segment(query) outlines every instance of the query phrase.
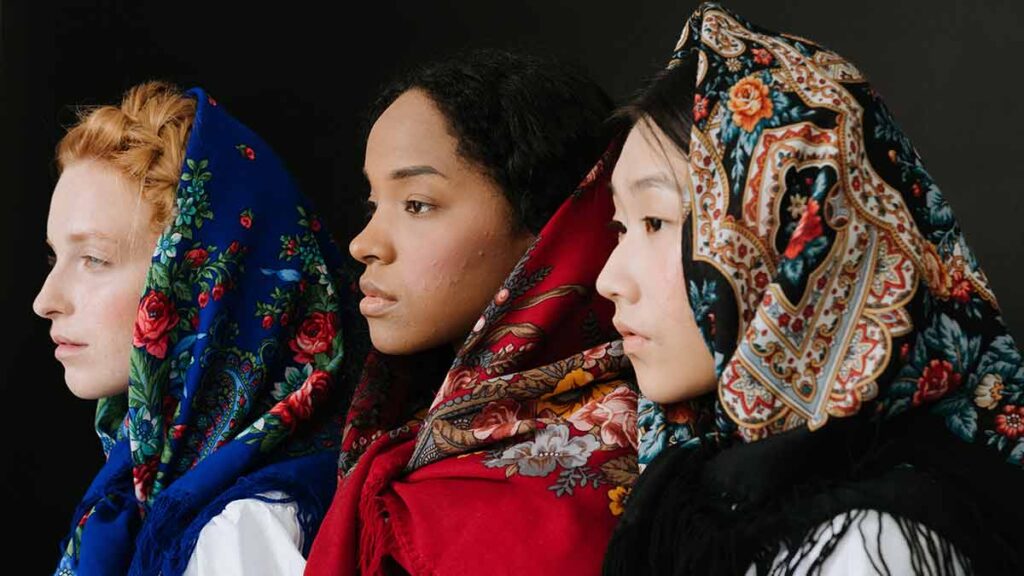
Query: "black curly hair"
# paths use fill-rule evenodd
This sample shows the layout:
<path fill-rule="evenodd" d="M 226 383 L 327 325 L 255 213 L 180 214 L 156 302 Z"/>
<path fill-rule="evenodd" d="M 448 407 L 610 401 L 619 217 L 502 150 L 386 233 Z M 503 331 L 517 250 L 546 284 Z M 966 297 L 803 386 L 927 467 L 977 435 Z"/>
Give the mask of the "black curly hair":
<path fill-rule="evenodd" d="M 612 110 L 612 102 L 602 88 L 571 67 L 551 60 L 499 50 L 476 50 L 456 57 L 418 67 L 394 79 L 380 94 L 370 111 L 365 133 L 400 95 L 411 89 L 423 90 L 445 115 L 451 131 L 458 141 L 460 155 L 483 168 L 504 192 L 512 206 L 519 225 L 534 233 L 538 232 L 594 165 L 612 138 L 607 120 Z"/>

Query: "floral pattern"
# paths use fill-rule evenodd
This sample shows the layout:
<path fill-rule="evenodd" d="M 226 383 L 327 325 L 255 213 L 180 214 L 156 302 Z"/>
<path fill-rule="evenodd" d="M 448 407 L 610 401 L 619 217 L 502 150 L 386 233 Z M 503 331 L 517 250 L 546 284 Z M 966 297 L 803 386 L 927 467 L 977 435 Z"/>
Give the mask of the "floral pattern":
<path fill-rule="evenodd" d="M 159 359 L 165 358 L 167 351 L 169 332 L 179 323 L 179 318 L 173 304 L 167 295 L 158 291 L 151 291 L 141 301 L 134 329 L 133 344 L 137 347 L 144 347 L 147 353 Z"/>
<path fill-rule="evenodd" d="M 1024 455 L 1019 408 L 1024 402 L 1024 371 L 1019 350 L 1002 322 L 994 296 L 944 197 L 882 100 L 852 63 L 810 41 L 763 30 L 715 4 L 703 4 L 688 21 L 669 65 L 694 64 L 696 93 L 690 151 L 692 212 L 683 232 L 694 238 L 684 258 L 695 316 L 716 359 L 720 384 L 711 417 L 690 406 L 699 426 L 674 427 L 666 416 L 675 409 L 639 400 L 640 461 L 645 464 L 666 446 L 705 433 L 733 435 L 752 441 L 800 427 L 819 428 L 831 420 L 870 410 L 889 417 L 914 409 L 928 410 L 944 419 L 950 430 L 965 441 L 986 444 L 1019 465 Z"/>
<path fill-rule="evenodd" d="M 752 132 L 761 120 L 771 118 L 773 114 L 773 104 L 768 87 L 757 75 L 740 80 L 729 89 L 727 107 L 732 113 L 732 122 L 747 132 Z"/>
<path fill-rule="evenodd" d="M 625 486 L 618 486 L 608 491 L 609 503 L 609 509 L 614 516 L 621 516 L 625 509 L 631 489 Z"/>
<path fill-rule="evenodd" d="M 269 148 L 198 90 L 190 92 L 198 101 L 197 120 L 187 147 L 177 192 L 175 220 L 161 236 L 149 269 L 134 328 L 128 394 L 99 401 L 96 425 L 109 458 L 105 468 L 130 467 L 131 486 L 110 485 L 102 495 L 91 491 L 81 506 L 83 522 L 88 522 L 98 498 L 116 498 L 114 506 L 128 508 L 152 522 L 161 494 L 180 481 L 226 486 L 236 482 L 239 469 L 255 473 L 263 463 L 338 450 L 342 404 L 331 399 L 342 361 L 341 316 L 350 308 L 335 288 L 342 257 L 328 235 L 310 223 L 317 221 Z M 107 541 L 82 542 L 82 530 L 72 532 L 59 570 L 74 571 L 81 547 L 110 545 Z M 298 251 L 281 254 L 276 238 L 297 238 Z M 231 450 L 231 462 L 199 465 L 221 450 Z M 242 133 L 248 143 L 231 154 L 231 140 Z M 135 497 L 129 501 L 111 495 L 130 489 Z M 105 525 L 95 525 L 89 533 L 102 534 Z M 114 478 L 105 469 L 100 476 Z"/>
<path fill-rule="evenodd" d="M 602 397 L 592 400 L 570 416 L 569 420 L 577 430 L 584 431 L 596 430 L 604 445 L 635 449 L 637 445 L 637 398 L 633 391 L 624 387 L 619 387 Z"/>
<path fill-rule="evenodd" d="M 558 467 L 565 469 L 577 468 L 586 464 L 594 450 L 600 447 L 600 442 L 592 435 L 587 434 L 570 439 L 568 425 L 555 425 L 538 431 L 532 440 L 511 446 L 503 451 L 498 457 L 483 461 L 486 467 L 506 467 L 506 475 L 517 473 L 527 476 L 543 477 L 548 475 Z"/>
<path fill-rule="evenodd" d="M 597 277 L 616 240 L 604 225 L 613 213 L 606 168 L 616 159 L 610 154 L 563 205 L 501 286 L 462 345 L 438 389 L 422 382 L 426 368 L 413 375 L 404 365 L 429 366 L 430 354 L 399 361 L 371 352 L 350 407 L 339 465 L 342 476 L 332 509 L 314 544 L 306 571 L 317 573 L 371 572 L 382 551 L 362 548 L 368 535 L 397 531 L 431 538 L 441 530 L 437 544 L 411 543 L 425 557 L 466 560 L 464 554 L 446 554 L 444 547 L 464 545 L 444 538 L 449 529 L 465 534 L 493 533 L 495 518 L 521 516 L 521 509 L 538 509 L 551 521 L 536 527 L 538 533 L 565 540 L 560 546 L 604 546 L 617 522 L 608 491 L 632 485 L 637 476 L 636 395 L 631 369 L 610 320 L 614 308 L 593 289 Z M 382 516 L 365 512 L 400 493 L 403 507 L 445 508 L 443 527 L 432 521 L 426 527 L 417 515 Z M 441 503 L 419 479 L 461 497 Z M 569 558 L 538 556 L 536 565 L 552 566 Z M 587 518 L 585 529 L 562 529 Z M 600 554 L 584 560 L 596 570 Z M 624 503 L 623 493 L 615 492 L 615 502 Z"/>
<path fill-rule="evenodd" d="M 596 440 L 601 451 L 634 450 L 638 442 L 636 427 L 636 394 L 632 386 L 615 376 L 629 369 L 620 340 L 608 340 L 615 335 L 610 323 L 609 305 L 592 290 L 593 278 L 578 282 L 550 283 L 555 261 L 580 279 L 599 273 L 601 261 L 589 251 L 575 252 L 568 246 L 588 243 L 610 252 L 612 236 L 595 227 L 571 237 L 571 230 L 581 226 L 551 223 L 505 281 L 463 345 L 422 422 L 415 418 L 405 424 L 412 430 L 420 430 L 410 469 L 422 467 L 447 456 L 470 453 L 509 439 L 532 434 L 551 434 L 550 430 L 564 430 L 576 437 L 587 435 Z M 346 461 L 351 466 L 372 441 L 383 436 L 381 432 L 365 432 L 372 422 L 363 415 L 374 412 L 371 398 L 383 399 L 383 377 L 395 378 L 395 374 L 381 364 L 382 358 L 373 358 L 357 391 L 346 432 Z M 588 178 L 591 191 L 573 198 L 582 211 L 609 213 L 608 199 L 600 196 L 607 185 L 604 175 Z M 543 309 L 560 311 L 557 325 L 547 328 L 530 317 Z M 515 371 L 523 363 L 538 363 L 537 354 L 546 354 L 547 360 L 536 368 Z M 601 326 L 594 328 L 594 307 L 602 312 Z M 558 361 L 550 357 L 562 350 L 573 354 Z M 540 347 L 539 342 L 560 341 L 560 346 Z M 502 458 L 491 457 L 489 467 Z M 516 445 L 524 451 L 529 442 Z"/>

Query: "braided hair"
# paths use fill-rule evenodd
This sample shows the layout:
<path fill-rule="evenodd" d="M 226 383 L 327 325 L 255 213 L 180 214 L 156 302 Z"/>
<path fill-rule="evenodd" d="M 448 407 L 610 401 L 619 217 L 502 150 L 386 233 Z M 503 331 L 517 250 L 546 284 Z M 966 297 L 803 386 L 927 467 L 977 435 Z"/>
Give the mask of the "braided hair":
<path fill-rule="evenodd" d="M 141 199 L 153 206 L 152 231 L 162 230 L 173 220 L 177 185 L 185 153 L 185 147 L 195 115 L 196 102 L 175 86 L 166 82 L 152 81 L 133 87 L 126 92 L 120 104 L 87 108 L 80 111 L 78 120 L 58 143 L 56 154 L 59 173 L 75 161 L 90 160 L 102 162 L 112 167 L 139 187 Z"/>

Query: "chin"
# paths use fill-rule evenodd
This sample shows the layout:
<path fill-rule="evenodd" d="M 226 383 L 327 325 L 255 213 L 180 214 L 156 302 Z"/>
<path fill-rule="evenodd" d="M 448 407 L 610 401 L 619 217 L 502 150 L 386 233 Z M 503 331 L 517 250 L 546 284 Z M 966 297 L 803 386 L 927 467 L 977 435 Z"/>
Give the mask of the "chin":
<path fill-rule="evenodd" d="M 370 326 L 370 336 L 373 347 L 380 352 L 393 356 L 402 356 L 414 354 L 428 348 L 421 346 L 417 346 L 415 341 L 410 341 L 402 336 L 401 329 L 378 327 L 376 329 L 371 321 Z"/>
<path fill-rule="evenodd" d="M 450 337 L 438 331 L 429 331 L 425 334 L 418 334 L 405 326 L 396 326 L 389 322 L 387 326 L 383 326 L 371 320 L 369 324 L 370 339 L 374 348 L 382 353 L 393 356 L 407 356 L 436 349 L 442 346 L 456 347 L 462 344 L 464 338 L 460 338 L 455 342 L 456 337 Z"/>
<path fill-rule="evenodd" d="M 104 382 L 99 382 L 71 374 L 66 370 L 65 375 L 65 382 L 70 392 L 79 399 L 88 400 L 97 400 L 118 395 L 126 392 L 128 388 L 126 377 L 124 385 L 112 384 Z"/>
<path fill-rule="evenodd" d="M 657 389 L 649 391 L 645 391 L 645 386 L 640 386 L 640 390 L 644 397 L 651 401 L 661 405 L 671 405 L 689 399 L 689 397 L 685 394 L 667 392 L 662 389 Z"/>
<path fill-rule="evenodd" d="M 666 405 L 675 403 L 692 398 L 693 394 L 689 392 L 687 383 L 681 380 L 677 374 L 667 374 L 661 370 L 638 366 L 634 363 L 638 387 L 645 398 L 656 403 Z"/>
<path fill-rule="evenodd" d="M 68 379 L 66 383 L 70 392 L 79 399 L 86 400 L 97 400 L 104 397 L 96 387 L 87 384 L 75 383 L 72 380 Z"/>

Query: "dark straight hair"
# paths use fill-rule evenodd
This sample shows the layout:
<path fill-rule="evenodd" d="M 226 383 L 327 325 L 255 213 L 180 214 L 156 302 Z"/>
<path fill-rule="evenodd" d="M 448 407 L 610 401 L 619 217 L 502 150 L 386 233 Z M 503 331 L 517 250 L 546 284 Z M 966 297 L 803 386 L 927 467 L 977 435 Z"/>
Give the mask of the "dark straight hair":
<path fill-rule="evenodd" d="M 651 79 L 645 88 L 638 92 L 630 102 L 619 109 L 615 115 L 617 125 L 626 124 L 630 128 L 639 122 L 649 122 L 661 130 L 680 151 L 689 155 L 690 134 L 693 124 L 693 108 L 696 86 L 696 58 L 694 53 L 694 57 L 687 57 L 676 61 L 675 65 L 662 70 Z"/>

